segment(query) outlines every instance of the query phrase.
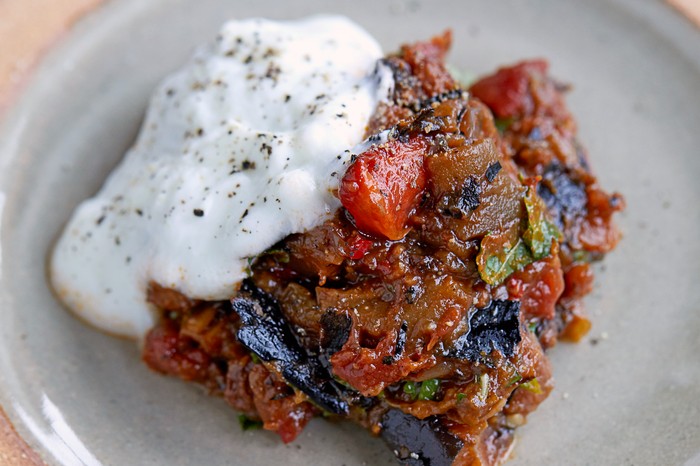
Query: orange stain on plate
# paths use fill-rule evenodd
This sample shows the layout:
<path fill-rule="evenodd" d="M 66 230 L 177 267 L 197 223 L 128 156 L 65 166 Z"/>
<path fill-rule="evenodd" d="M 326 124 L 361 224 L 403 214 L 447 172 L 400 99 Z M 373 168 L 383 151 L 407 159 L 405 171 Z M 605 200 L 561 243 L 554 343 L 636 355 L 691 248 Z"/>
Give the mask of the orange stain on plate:
<path fill-rule="evenodd" d="M 668 3 L 675 7 L 682 13 L 686 16 L 698 26 L 700 27 L 700 0 L 668 0 Z"/>
<path fill-rule="evenodd" d="M 3 113 L 11 104 L 20 91 L 29 74 L 41 57 L 70 27 L 75 21 L 92 8 L 98 5 L 103 0 L 0 0 L 0 122 Z M 45 464 L 38 455 L 20 438 L 0 406 L 0 464 L 4 466 L 36 466 Z"/>
<path fill-rule="evenodd" d="M 0 111 L 5 110 L 19 92 L 22 84 L 43 53 L 65 33 L 73 22 L 92 8 L 99 4 L 103 0 L 0 0 Z"/>

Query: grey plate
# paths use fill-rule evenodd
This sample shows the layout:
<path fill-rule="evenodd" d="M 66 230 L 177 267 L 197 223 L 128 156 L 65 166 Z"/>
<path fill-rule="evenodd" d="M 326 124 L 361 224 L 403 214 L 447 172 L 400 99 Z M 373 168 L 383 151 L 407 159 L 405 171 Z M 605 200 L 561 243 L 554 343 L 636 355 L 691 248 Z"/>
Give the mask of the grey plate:
<path fill-rule="evenodd" d="M 601 269 L 594 294 L 587 302 L 595 324 L 590 337 L 578 345 L 560 345 L 551 352 L 558 388 L 520 433 L 513 465 L 700 464 L 700 153 L 700 33 L 663 3 L 650 1 L 509 1 L 461 0 L 439 2 L 358 0 L 332 4 L 319 0 L 293 1 L 113 1 L 78 25 L 42 65 L 4 126 L 0 140 L 0 191 L 4 200 L 1 235 L 2 265 L 0 283 L 0 402 L 18 429 L 49 463 L 81 464 L 321 464 L 328 465 L 393 464 L 392 456 L 379 441 L 350 425 L 315 420 L 294 445 L 283 446 L 272 433 L 239 431 L 235 413 L 221 401 L 209 398 L 193 386 L 152 373 L 140 363 L 138 349 L 130 342 L 114 339 L 90 329 L 64 311 L 52 296 L 45 277 L 45 259 L 51 244 L 76 203 L 94 192 L 133 140 L 148 97 L 158 80 L 186 60 L 194 45 L 209 39 L 227 17 L 293 17 L 333 10 L 358 20 L 390 50 L 402 42 L 426 37 L 452 26 L 456 40 L 451 62 L 479 73 L 522 57 L 543 56 L 551 60 L 555 76 L 576 84 L 569 99 L 604 187 L 624 192 L 630 207 L 619 219 L 627 236 Z"/>

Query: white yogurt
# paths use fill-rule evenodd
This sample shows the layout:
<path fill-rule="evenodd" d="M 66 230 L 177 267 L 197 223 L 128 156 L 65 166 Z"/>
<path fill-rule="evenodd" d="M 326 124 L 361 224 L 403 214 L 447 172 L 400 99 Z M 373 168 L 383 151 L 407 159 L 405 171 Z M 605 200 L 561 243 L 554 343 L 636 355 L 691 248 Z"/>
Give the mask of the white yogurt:
<path fill-rule="evenodd" d="M 260 19 L 228 22 L 213 43 L 199 51 L 185 68 L 166 79 L 154 95 L 138 139 L 95 197 L 80 204 L 56 245 L 51 262 L 51 280 L 61 299 L 82 318 L 109 332 L 140 338 L 154 323 L 154 316 L 146 301 L 146 288 L 151 280 L 195 298 L 214 300 L 229 298 L 244 275 L 248 257 L 255 256 L 289 234 L 308 230 L 330 217 L 340 204 L 332 193 L 353 151 L 357 153 L 369 120 L 379 101 L 385 99 L 393 83 L 391 73 L 377 60 L 383 56 L 378 43 L 363 30 L 345 18 L 324 16 L 293 22 L 276 22 Z"/>

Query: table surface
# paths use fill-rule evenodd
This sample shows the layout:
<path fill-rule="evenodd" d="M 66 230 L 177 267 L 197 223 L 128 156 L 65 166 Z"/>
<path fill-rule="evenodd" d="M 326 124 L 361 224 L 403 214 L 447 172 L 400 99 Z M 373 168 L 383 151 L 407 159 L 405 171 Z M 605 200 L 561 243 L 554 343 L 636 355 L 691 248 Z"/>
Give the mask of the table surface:
<path fill-rule="evenodd" d="M 0 116 L 20 93 L 23 85 L 42 55 L 67 32 L 75 21 L 104 0 L 0 0 Z M 0 407 L 0 464 L 10 466 L 34 466 L 43 464 L 40 458 L 15 432 Z M 693 21 L 700 27 L 700 0 L 666 0 Z"/>

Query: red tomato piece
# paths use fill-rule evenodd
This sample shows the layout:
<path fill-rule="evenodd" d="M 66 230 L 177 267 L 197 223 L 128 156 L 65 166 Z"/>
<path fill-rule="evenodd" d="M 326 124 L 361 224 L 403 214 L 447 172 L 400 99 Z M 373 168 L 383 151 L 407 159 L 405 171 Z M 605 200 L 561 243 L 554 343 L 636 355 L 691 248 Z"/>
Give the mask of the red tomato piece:
<path fill-rule="evenodd" d="M 472 95 L 486 104 L 498 118 L 514 118 L 531 112 L 533 104 L 530 89 L 530 80 L 534 77 L 544 77 L 548 68 L 548 63 L 544 60 L 540 59 L 521 62 L 511 67 L 501 68 L 494 74 L 481 79 L 472 85 L 469 89 Z"/>
<path fill-rule="evenodd" d="M 284 381 L 275 376 L 260 364 L 255 364 L 250 372 L 249 383 L 254 399 L 255 407 L 263 422 L 263 426 L 266 430 L 277 432 L 285 444 L 294 440 L 301 432 L 313 416 L 314 412 L 312 405 L 300 401 L 294 396 L 285 393 L 288 389 Z"/>
<path fill-rule="evenodd" d="M 452 40 L 452 35 L 451 30 L 447 30 L 442 35 L 433 37 L 430 41 L 420 42 L 410 45 L 406 45 L 401 48 L 401 54 L 403 59 L 411 66 L 412 73 L 417 79 L 427 96 L 440 94 L 455 89 L 456 84 L 450 73 L 447 70 L 444 63 L 445 57 L 450 48 Z"/>
<path fill-rule="evenodd" d="M 506 285 L 510 299 L 521 300 L 521 311 L 526 318 L 537 317 L 544 319 L 552 319 L 555 315 L 555 306 L 563 292 L 565 283 L 558 255 L 554 253 L 546 258 L 530 264 L 520 271 L 516 272 L 507 280 Z"/>
<path fill-rule="evenodd" d="M 372 147 L 367 151 L 359 155 L 347 170 L 340 184 L 339 195 L 342 204 L 352 216 L 358 229 L 367 234 L 394 240 L 402 239 L 410 229 L 406 225 L 410 215 L 419 202 L 426 183 L 426 178 L 423 163 L 423 157 L 428 145 L 424 138 L 414 137 L 405 142 L 392 140 L 382 145 Z"/>
<path fill-rule="evenodd" d="M 210 361 L 209 356 L 195 345 L 193 341 L 181 336 L 176 328 L 172 325 L 162 325 L 153 328 L 148 334 L 144 343 L 143 360 L 154 370 L 166 374 L 178 376 L 187 381 L 200 381 L 206 379 Z"/>
<path fill-rule="evenodd" d="M 348 243 L 348 257 L 353 260 L 357 260 L 362 258 L 369 250 L 372 247 L 373 243 L 370 239 L 364 238 L 358 234 L 357 234 L 351 238 Z"/>

